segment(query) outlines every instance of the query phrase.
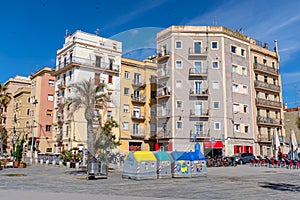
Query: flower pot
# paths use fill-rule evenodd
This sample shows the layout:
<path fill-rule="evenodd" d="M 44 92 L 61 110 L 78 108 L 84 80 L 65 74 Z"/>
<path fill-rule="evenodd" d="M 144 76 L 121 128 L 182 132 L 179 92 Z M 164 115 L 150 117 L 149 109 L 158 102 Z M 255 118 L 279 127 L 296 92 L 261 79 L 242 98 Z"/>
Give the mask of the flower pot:
<path fill-rule="evenodd" d="M 19 166 L 19 161 L 14 161 L 13 163 L 13 167 L 16 168 L 20 167 Z"/>

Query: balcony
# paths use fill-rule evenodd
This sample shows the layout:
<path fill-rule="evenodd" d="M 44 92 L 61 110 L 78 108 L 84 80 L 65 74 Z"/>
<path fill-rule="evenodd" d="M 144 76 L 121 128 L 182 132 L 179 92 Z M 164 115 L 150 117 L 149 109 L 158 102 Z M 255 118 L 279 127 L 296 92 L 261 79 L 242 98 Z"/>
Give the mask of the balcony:
<path fill-rule="evenodd" d="M 144 130 L 133 130 L 131 134 L 132 139 L 133 138 L 140 139 L 144 139 L 145 138 L 145 134 Z"/>
<path fill-rule="evenodd" d="M 255 79 L 254 85 L 256 89 L 261 89 L 273 92 L 280 92 L 280 86 L 279 86 L 272 84 L 271 84 L 264 82 L 256 80 Z"/>
<path fill-rule="evenodd" d="M 66 98 L 62 96 L 61 96 L 57 98 L 57 106 L 63 107 L 64 106 L 66 102 Z"/>
<path fill-rule="evenodd" d="M 171 116 L 171 110 L 167 109 L 165 110 L 161 110 L 157 112 L 157 118 L 170 118 Z"/>
<path fill-rule="evenodd" d="M 207 53 L 207 48 L 200 47 L 202 48 L 198 49 L 189 48 L 188 55 L 189 56 L 207 56 L 208 52 Z"/>
<path fill-rule="evenodd" d="M 157 62 L 159 62 L 169 58 L 170 56 L 170 52 L 165 50 L 163 50 L 157 54 Z"/>
<path fill-rule="evenodd" d="M 145 81 L 137 80 L 133 80 L 132 85 L 133 87 L 137 87 L 142 88 L 146 87 L 146 82 Z"/>
<path fill-rule="evenodd" d="M 204 131 L 200 131 L 190 130 L 190 139 L 193 140 L 196 138 L 196 140 L 199 139 L 206 139 L 210 138 L 210 137 L 209 133 L 204 133 Z"/>
<path fill-rule="evenodd" d="M 190 89 L 190 93 L 189 91 L 190 96 L 204 97 L 208 97 L 208 89 Z"/>
<path fill-rule="evenodd" d="M 272 142 L 272 138 L 271 135 L 266 135 L 258 134 L 257 137 L 257 141 L 260 142 L 264 142 L 271 143 Z"/>
<path fill-rule="evenodd" d="M 132 120 L 139 121 L 144 121 L 145 119 L 145 114 L 143 113 L 137 113 L 133 112 L 132 117 L 131 115 Z"/>
<path fill-rule="evenodd" d="M 63 140 L 63 135 L 61 134 L 56 134 L 56 142 L 62 142 Z"/>
<path fill-rule="evenodd" d="M 193 118 L 207 118 L 209 117 L 209 113 L 208 110 L 192 109 L 190 111 L 190 117 Z"/>
<path fill-rule="evenodd" d="M 90 58 L 74 57 L 70 58 L 72 59 L 68 59 L 64 62 L 56 66 L 56 71 L 54 74 L 54 75 L 59 74 L 58 71 L 65 71 L 68 66 L 82 66 L 89 67 L 94 69 L 95 68 L 101 69 L 106 72 L 118 74 L 120 71 L 120 66 L 115 64 L 109 63 L 100 62 L 96 62 L 96 58 Z"/>
<path fill-rule="evenodd" d="M 189 71 L 189 76 L 194 77 L 201 77 L 206 76 L 208 75 L 208 71 L 207 68 L 200 68 L 202 69 L 194 68 L 190 68 Z"/>
<path fill-rule="evenodd" d="M 141 96 L 136 96 L 132 95 L 131 98 L 132 103 L 134 103 L 145 104 L 146 102 L 146 97 L 145 96 L 139 97 Z"/>
<path fill-rule="evenodd" d="M 168 90 L 170 89 L 165 88 L 161 90 L 158 90 L 157 97 L 158 99 L 163 98 L 169 98 L 171 94 L 172 93 Z"/>
<path fill-rule="evenodd" d="M 278 69 L 267 66 L 262 64 L 255 63 L 253 64 L 254 68 L 255 73 L 256 72 L 260 72 L 275 76 L 277 76 L 279 74 Z"/>
<path fill-rule="evenodd" d="M 66 88 L 66 84 L 65 80 L 57 80 L 57 87 L 62 90 Z"/>
<path fill-rule="evenodd" d="M 271 108 L 277 109 L 281 109 L 282 105 L 281 102 L 274 101 L 260 98 L 256 98 L 256 105 L 259 106 Z"/>
<path fill-rule="evenodd" d="M 280 119 L 276 119 L 267 117 L 257 116 L 257 123 L 258 125 L 262 125 L 277 126 L 281 126 L 282 124 L 282 120 Z"/>
<path fill-rule="evenodd" d="M 157 135 L 157 139 L 167 139 L 172 138 L 172 134 L 171 130 L 163 129 L 165 130 L 160 130 Z"/>
<path fill-rule="evenodd" d="M 159 68 L 158 73 L 157 79 L 169 78 L 171 74 L 170 69 L 160 69 Z"/>

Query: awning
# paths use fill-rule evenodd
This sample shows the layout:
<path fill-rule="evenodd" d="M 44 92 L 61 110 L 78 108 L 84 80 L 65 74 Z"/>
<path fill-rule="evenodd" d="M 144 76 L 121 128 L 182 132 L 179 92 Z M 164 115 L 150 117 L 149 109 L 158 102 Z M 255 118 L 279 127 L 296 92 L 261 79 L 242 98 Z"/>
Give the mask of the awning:
<path fill-rule="evenodd" d="M 222 141 L 216 141 L 212 143 L 211 141 L 208 141 L 204 142 L 204 147 L 207 148 L 214 148 L 219 149 L 223 148 L 223 144 Z"/>

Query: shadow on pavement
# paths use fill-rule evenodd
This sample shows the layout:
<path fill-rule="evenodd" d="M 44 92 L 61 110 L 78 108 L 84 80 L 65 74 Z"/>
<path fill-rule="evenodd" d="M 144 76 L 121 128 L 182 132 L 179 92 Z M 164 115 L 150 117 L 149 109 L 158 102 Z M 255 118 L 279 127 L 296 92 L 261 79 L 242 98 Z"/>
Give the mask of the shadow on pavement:
<path fill-rule="evenodd" d="M 259 182 L 258 185 L 263 188 L 267 188 L 275 190 L 284 191 L 296 192 L 300 192 L 300 186 L 298 185 L 289 184 L 283 183 L 277 183 L 263 182 Z"/>

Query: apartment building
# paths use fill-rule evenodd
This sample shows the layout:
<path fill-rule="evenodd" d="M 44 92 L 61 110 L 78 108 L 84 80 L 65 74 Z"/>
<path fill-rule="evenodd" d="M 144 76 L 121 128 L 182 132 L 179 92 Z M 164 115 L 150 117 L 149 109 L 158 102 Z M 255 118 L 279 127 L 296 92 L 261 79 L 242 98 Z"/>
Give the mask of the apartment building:
<path fill-rule="evenodd" d="M 121 61 L 122 66 L 121 73 L 120 89 L 121 93 L 120 108 L 120 132 L 119 139 L 121 143 L 119 147 L 120 152 L 134 151 L 139 150 L 155 150 L 156 134 L 156 84 L 157 68 L 156 64 L 150 61 L 139 61 L 127 58 L 122 58 Z"/>
<path fill-rule="evenodd" d="M 86 148 L 87 140 L 87 134 L 86 121 L 84 117 L 84 112 L 83 108 L 72 115 L 70 115 L 69 110 L 64 106 L 68 98 L 72 98 L 72 88 L 68 87 L 72 84 L 80 83 L 83 80 L 93 79 L 95 84 L 104 83 L 108 86 L 106 89 L 110 100 L 107 104 L 106 108 L 98 107 L 95 111 L 97 116 L 101 116 L 99 121 L 105 121 L 111 117 L 119 123 L 120 95 L 120 78 L 122 45 L 121 42 L 105 38 L 78 30 L 74 33 L 66 36 L 65 41 L 62 48 L 57 51 L 56 60 L 56 68 L 53 74 L 56 78 L 54 110 L 54 117 L 53 138 L 54 142 L 53 146 L 54 152 L 59 152 L 62 150 L 68 150 L 74 148 Z M 112 133 L 119 136 L 119 129 L 115 128 Z"/>
<path fill-rule="evenodd" d="M 240 152 L 249 152 L 259 154 L 257 137 L 258 133 L 257 114 L 255 110 L 257 105 L 255 101 L 256 96 L 255 75 L 252 61 L 255 55 L 271 55 L 274 66 L 278 67 L 278 63 L 273 55 L 277 54 L 263 47 L 259 46 L 257 41 L 236 31 L 217 26 L 171 26 L 157 34 L 157 56 L 158 69 L 157 84 L 157 138 L 160 147 L 165 150 L 181 150 L 186 151 L 193 150 L 195 142 L 200 142 L 201 150 L 208 156 L 223 155 L 230 155 Z M 282 82 L 277 78 L 275 87 L 280 86 Z M 281 99 L 282 95 L 279 89 L 276 98 Z M 271 126 L 267 123 L 266 127 Z M 283 134 L 281 130 L 278 131 Z"/>
<path fill-rule="evenodd" d="M 3 145 L 7 148 L 3 150 L 7 153 L 9 153 L 13 151 L 13 136 L 15 135 L 14 130 L 15 119 L 14 114 L 14 108 L 15 102 L 13 97 L 18 89 L 21 88 L 26 87 L 30 87 L 31 83 L 31 82 L 30 78 L 21 76 L 16 76 L 13 78 L 11 78 L 4 83 L 4 85 L 8 87 L 7 91 L 6 92 L 12 96 L 11 100 L 5 109 L 3 114 L 2 117 L 3 117 L 2 121 L 7 131 L 8 137 L 5 144 Z"/>
<path fill-rule="evenodd" d="M 28 138 L 27 143 L 29 154 L 33 153 L 32 152 L 32 146 L 35 154 L 38 151 L 45 153 L 48 152 L 52 152 L 52 134 L 54 106 L 54 96 L 55 82 L 55 78 L 52 74 L 55 68 L 45 67 L 30 75 L 31 82 L 30 107 L 31 118 L 29 123 L 30 125 L 30 133 L 27 138 Z"/>
<path fill-rule="evenodd" d="M 300 114 L 300 107 L 298 106 L 299 107 L 289 108 L 285 108 L 284 111 L 284 129 L 286 134 L 285 135 L 285 139 L 286 143 L 290 144 L 290 138 L 291 130 L 293 130 L 295 134 L 297 140 L 299 145 L 300 137 L 300 128 L 299 130 L 298 125 Z M 288 153 L 288 150 L 285 152 Z"/>

